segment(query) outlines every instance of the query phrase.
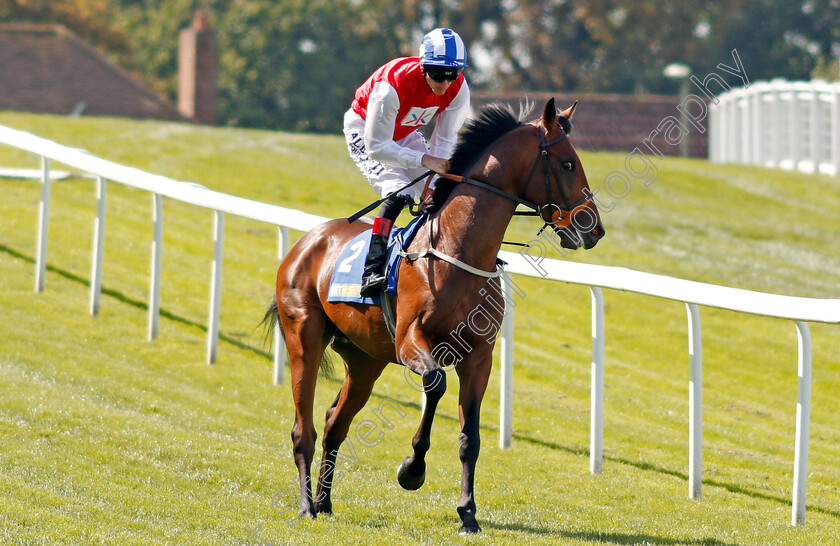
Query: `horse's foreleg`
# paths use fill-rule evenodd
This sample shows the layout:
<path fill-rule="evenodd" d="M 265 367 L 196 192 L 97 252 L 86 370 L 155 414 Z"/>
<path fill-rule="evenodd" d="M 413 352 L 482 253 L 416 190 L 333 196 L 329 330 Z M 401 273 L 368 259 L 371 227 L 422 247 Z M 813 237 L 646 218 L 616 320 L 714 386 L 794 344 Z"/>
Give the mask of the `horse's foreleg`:
<path fill-rule="evenodd" d="M 433 420 L 438 403 L 446 390 L 446 374 L 433 359 L 426 354 L 416 355 L 404 365 L 408 368 L 422 377 L 422 390 L 427 398 L 421 420 L 420 425 L 412 441 L 413 454 L 405 459 L 398 470 L 398 481 L 403 488 L 409 490 L 415 490 L 422 486 L 425 480 L 425 456 L 430 447 L 430 438 Z"/>
<path fill-rule="evenodd" d="M 481 402 L 486 389 L 491 367 L 491 360 L 489 357 L 475 365 L 460 365 L 456 368 L 460 380 L 459 411 L 461 430 L 459 437 L 459 455 L 462 465 L 461 493 L 457 508 L 462 524 L 459 533 L 477 533 L 481 531 L 475 516 L 476 510 L 474 491 L 475 470 L 480 448 L 480 435 L 479 426 Z"/>

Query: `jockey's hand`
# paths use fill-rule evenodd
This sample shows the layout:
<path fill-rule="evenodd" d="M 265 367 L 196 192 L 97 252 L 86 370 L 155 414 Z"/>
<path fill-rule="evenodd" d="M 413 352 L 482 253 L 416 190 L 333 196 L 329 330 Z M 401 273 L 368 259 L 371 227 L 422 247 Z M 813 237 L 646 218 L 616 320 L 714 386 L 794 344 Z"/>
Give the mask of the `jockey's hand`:
<path fill-rule="evenodd" d="M 436 157 L 429 154 L 425 154 L 422 159 L 422 166 L 427 169 L 440 174 L 447 173 L 450 167 L 449 160 Z"/>

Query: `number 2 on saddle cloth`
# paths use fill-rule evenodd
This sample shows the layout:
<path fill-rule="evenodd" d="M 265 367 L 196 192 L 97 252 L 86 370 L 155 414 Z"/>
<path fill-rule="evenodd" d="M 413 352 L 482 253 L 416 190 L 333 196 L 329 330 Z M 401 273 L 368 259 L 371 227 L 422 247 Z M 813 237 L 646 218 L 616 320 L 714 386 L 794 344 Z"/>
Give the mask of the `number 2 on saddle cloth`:
<path fill-rule="evenodd" d="M 371 238 L 371 230 L 369 229 L 354 237 L 344 248 L 338 258 L 331 278 L 328 296 L 328 302 L 346 302 L 379 305 L 381 299 L 379 293 L 371 297 L 360 297 L 361 281 L 366 257 Z M 404 250 L 411 242 L 420 226 L 425 222 L 427 215 L 421 214 L 404 228 L 394 228 L 390 234 L 388 256 L 386 271 L 388 275 L 386 291 L 390 293 L 396 293 L 397 273 L 400 257 L 398 250 Z"/>

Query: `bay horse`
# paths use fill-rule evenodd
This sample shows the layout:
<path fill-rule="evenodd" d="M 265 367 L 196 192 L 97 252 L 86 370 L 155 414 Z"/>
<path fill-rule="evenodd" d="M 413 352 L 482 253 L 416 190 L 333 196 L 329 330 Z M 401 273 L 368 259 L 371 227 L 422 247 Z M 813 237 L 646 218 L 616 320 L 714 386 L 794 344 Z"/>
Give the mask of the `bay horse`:
<path fill-rule="evenodd" d="M 314 518 L 319 513 L 332 513 L 331 490 L 336 457 L 355 415 L 366 405 L 374 384 L 388 363 L 400 363 L 421 378 L 426 401 L 418 430 L 412 440 L 413 451 L 398 470 L 398 482 L 406 489 L 419 489 L 425 478 L 425 456 L 430 446 L 431 427 L 437 404 L 446 389 L 446 375 L 438 348 L 450 343 L 454 332 L 469 350 L 454 366 L 459 380 L 459 456 L 462 463 L 461 493 L 457 508 L 462 524 L 459 533 L 479 533 L 474 496 L 475 467 L 479 452 L 479 412 L 492 366 L 492 351 L 505 306 L 484 305 L 485 318 L 497 326 L 492 336 L 463 327 L 471 311 L 482 305 L 487 286 L 499 293 L 499 278 L 493 274 L 504 234 L 518 204 L 531 208 L 559 236 L 563 248 L 592 248 L 605 233 L 580 160 L 568 137 L 575 105 L 558 114 L 553 97 L 545 104 L 541 119 L 527 123 L 500 104 L 487 107 L 462 130 L 449 170 L 461 183 L 439 179 L 434 201 L 443 205 L 431 214 L 406 251 L 410 253 L 432 247 L 438 254 L 401 260 L 396 296 L 390 301 L 396 317 L 394 340 L 386 328 L 381 306 L 327 302 L 328 287 L 338 256 L 347 243 L 370 226 L 369 218 L 350 223 L 345 219 L 330 220 L 307 233 L 293 246 L 278 268 L 275 296 L 263 321 L 271 328 L 279 321 L 289 355 L 292 389 L 296 412 L 292 431 L 293 453 L 300 479 L 300 516 Z M 313 499 L 310 474 L 317 434 L 313 425 L 314 393 L 321 359 L 328 344 L 344 359 L 345 377 L 339 393 L 327 412 L 317 494 Z"/>

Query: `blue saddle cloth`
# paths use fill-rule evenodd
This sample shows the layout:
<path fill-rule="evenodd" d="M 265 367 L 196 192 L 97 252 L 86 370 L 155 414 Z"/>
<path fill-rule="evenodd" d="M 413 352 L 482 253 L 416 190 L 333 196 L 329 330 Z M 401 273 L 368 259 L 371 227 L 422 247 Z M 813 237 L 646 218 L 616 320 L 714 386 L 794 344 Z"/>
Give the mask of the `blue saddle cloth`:
<path fill-rule="evenodd" d="M 360 293 L 362 276 L 373 230 L 369 229 L 354 237 L 344 248 L 338 258 L 331 278 L 327 302 L 347 302 L 380 305 L 380 294 L 371 297 L 362 297 Z M 397 282 L 397 274 L 401 257 L 397 250 L 405 250 L 412 240 L 420 226 L 425 222 L 428 215 L 424 214 L 417 217 L 404 228 L 394 228 L 389 238 L 388 249 L 388 264 L 386 269 L 387 281 L 387 292 L 396 294 Z"/>

